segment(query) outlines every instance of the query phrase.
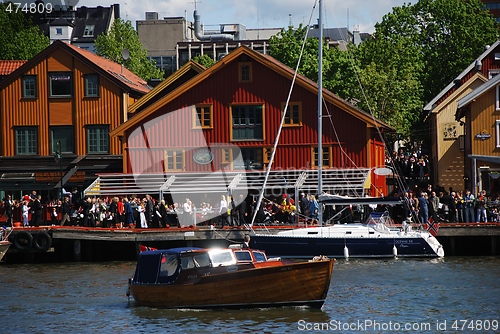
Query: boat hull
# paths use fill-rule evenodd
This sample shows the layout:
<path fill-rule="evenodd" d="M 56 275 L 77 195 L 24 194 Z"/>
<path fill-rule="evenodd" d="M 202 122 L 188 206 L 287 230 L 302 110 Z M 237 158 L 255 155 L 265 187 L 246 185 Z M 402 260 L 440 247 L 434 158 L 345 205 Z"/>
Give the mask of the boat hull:
<path fill-rule="evenodd" d="M 355 238 L 298 236 L 258 235 L 253 235 L 251 239 L 251 247 L 264 250 L 270 256 L 279 256 L 285 258 L 307 258 L 319 254 L 331 257 L 358 257 L 362 258 L 377 257 L 393 257 L 396 255 L 399 257 L 436 257 L 438 256 L 425 239 L 419 237 L 379 238 L 367 238 L 359 237 Z M 395 246 L 398 252 L 393 251 Z"/>
<path fill-rule="evenodd" d="M 191 284 L 137 284 L 132 281 L 129 286 L 130 292 L 134 299 L 137 306 L 143 306 L 167 308 L 238 308 L 261 307 L 290 306 L 307 306 L 319 308 L 323 305 L 328 291 L 335 259 L 296 263 L 286 263 L 282 265 L 239 270 L 235 270 L 235 267 L 228 267 L 227 271 L 223 273 L 204 275 L 195 278 L 191 277 Z"/>

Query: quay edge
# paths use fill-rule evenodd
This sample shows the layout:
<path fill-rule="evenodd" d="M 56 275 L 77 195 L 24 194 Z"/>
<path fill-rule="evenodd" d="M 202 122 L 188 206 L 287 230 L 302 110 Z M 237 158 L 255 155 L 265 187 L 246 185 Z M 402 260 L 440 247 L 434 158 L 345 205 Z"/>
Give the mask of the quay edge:
<path fill-rule="evenodd" d="M 251 234 L 251 230 L 246 228 L 211 228 L 210 226 L 196 227 L 160 229 L 110 228 L 94 228 L 66 226 L 44 226 L 36 228 L 15 228 L 8 239 L 13 243 L 4 259 L 4 263 L 74 262 L 94 262 L 124 260 L 136 261 L 140 244 L 156 248 L 168 248 L 185 246 L 206 247 L 226 247 L 230 244 L 243 242 L 244 234 Z M 500 242 L 500 223 L 483 223 L 479 224 L 459 224 L 441 225 L 437 238 L 443 246 L 445 251 L 445 256 L 495 256 L 499 254 L 498 246 Z M 291 228 L 288 226 L 272 227 L 265 229 L 254 227 L 255 230 L 264 233 L 272 233 Z"/>

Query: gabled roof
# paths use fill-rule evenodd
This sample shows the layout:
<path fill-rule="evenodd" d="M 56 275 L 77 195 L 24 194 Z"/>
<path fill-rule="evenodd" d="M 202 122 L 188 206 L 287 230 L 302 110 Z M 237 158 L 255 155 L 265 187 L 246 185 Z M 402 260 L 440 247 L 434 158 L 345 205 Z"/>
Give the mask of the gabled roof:
<path fill-rule="evenodd" d="M 477 58 L 461 73 L 447 86 L 437 95 L 425 106 L 423 110 L 428 112 L 432 110 L 437 102 L 455 86 L 455 80 L 462 80 L 470 71 L 474 69 L 477 60 L 481 61 L 485 58 L 492 52 L 493 52 L 498 45 L 500 45 L 500 40 L 498 40 L 487 49 Z"/>
<path fill-rule="evenodd" d="M 151 88 L 146 81 L 136 75 L 126 68 L 122 68 L 122 65 L 114 62 L 108 59 L 98 56 L 91 52 L 70 44 L 63 43 L 100 68 L 110 74 L 117 79 L 129 87 L 130 89 L 145 93 L 149 92 Z"/>
<path fill-rule="evenodd" d="M 424 122 L 431 114 L 435 114 L 438 113 L 444 108 L 448 105 L 449 101 L 453 101 L 457 99 L 457 95 L 458 96 L 462 95 L 464 91 L 468 89 L 477 81 L 481 82 L 483 83 L 488 81 L 488 80 L 482 73 L 478 72 L 477 71 L 469 80 L 459 87 L 449 96 L 441 103 L 430 111 L 429 113 L 425 115 Z"/>
<path fill-rule="evenodd" d="M 96 55 L 90 52 L 69 44 L 60 41 L 56 41 L 17 69 L 11 73 L 11 75 L 0 82 L 0 89 L 14 80 L 19 76 L 31 69 L 33 66 L 47 57 L 57 49 L 62 49 L 70 53 L 75 57 L 84 62 L 90 67 L 95 69 L 112 81 L 127 91 L 134 91 L 142 95 L 146 93 L 151 89 L 145 81 L 127 69 L 112 61 Z"/>
<path fill-rule="evenodd" d="M 164 80 L 145 95 L 143 96 L 132 105 L 128 109 L 128 113 L 134 113 L 143 108 L 149 105 L 154 103 L 162 97 L 159 94 L 167 95 L 166 94 L 175 88 L 171 86 L 189 72 L 192 71 L 199 73 L 203 72 L 206 68 L 194 61 L 190 60 L 178 70 Z"/>
<path fill-rule="evenodd" d="M 236 49 L 224 57 L 214 65 L 187 82 L 159 100 L 153 105 L 148 107 L 133 117 L 110 132 L 110 136 L 123 136 L 126 130 L 138 124 L 156 111 L 158 106 L 167 104 L 182 94 L 188 91 L 200 82 L 208 78 L 216 72 L 222 69 L 229 63 L 237 60 L 240 55 L 244 54 L 274 71 L 287 78 L 292 80 L 295 72 L 290 68 L 270 56 L 262 54 L 245 46 L 241 46 Z M 394 129 L 388 125 L 380 121 L 375 119 L 370 115 L 327 90 L 323 88 L 323 98 L 334 105 L 335 105 L 357 118 L 365 122 L 373 127 L 385 128 L 385 130 L 393 131 Z M 296 84 L 316 94 L 318 89 L 317 83 L 301 75 L 297 75 L 296 80 Z"/>
<path fill-rule="evenodd" d="M 462 108 L 467 105 L 480 96 L 488 91 L 492 88 L 493 88 L 500 83 L 500 75 L 498 75 L 483 84 L 466 96 L 458 101 L 458 109 Z"/>
<path fill-rule="evenodd" d="M 72 40 L 79 43 L 86 42 L 93 42 L 101 33 L 106 33 L 114 19 L 119 17 L 119 5 L 116 4 L 109 7 L 97 6 L 99 7 L 86 7 L 84 6 L 77 8 L 76 16 L 74 21 L 75 25 L 72 36 Z M 90 36 L 85 36 L 85 26 L 92 25 L 94 26 L 93 34 Z"/>
<path fill-rule="evenodd" d="M 7 76 L 21 66 L 26 63 L 26 60 L 0 60 L 0 76 Z"/>

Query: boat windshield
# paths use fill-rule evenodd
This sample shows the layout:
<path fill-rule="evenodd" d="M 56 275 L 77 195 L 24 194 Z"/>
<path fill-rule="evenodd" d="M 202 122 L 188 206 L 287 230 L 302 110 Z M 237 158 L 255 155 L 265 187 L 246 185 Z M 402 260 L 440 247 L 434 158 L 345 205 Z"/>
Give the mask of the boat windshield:
<path fill-rule="evenodd" d="M 181 260 L 181 268 L 184 269 L 189 269 L 193 268 L 206 267 L 210 266 L 210 258 L 208 254 L 209 253 L 204 252 L 202 253 L 194 253 L 186 254 L 182 255 Z"/>
<path fill-rule="evenodd" d="M 227 266 L 237 264 L 237 262 L 236 258 L 233 253 L 232 250 L 228 249 L 213 249 L 208 252 L 209 255 L 211 260 L 214 267 L 223 266 Z"/>
<path fill-rule="evenodd" d="M 175 273 L 177 269 L 178 265 L 177 255 L 175 254 L 163 254 L 161 260 L 160 271 L 159 276 L 162 277 L 166 277 L 173 276 Z"/>
<path fill-rule="evenodd" d="M 253 251 L 253 254 L 255 258 L 256 262 L 263 262 L 267 261 L 267 257 L 266 256 L 263 252 L 257 251 Z"/>
<path fill-rule="evenodd" d="M 249 250 L 239 250 L 238 251 L 234 251 L 234 253 L 236 257 L 239 262 L 252 262 L 252 257 Z"/>

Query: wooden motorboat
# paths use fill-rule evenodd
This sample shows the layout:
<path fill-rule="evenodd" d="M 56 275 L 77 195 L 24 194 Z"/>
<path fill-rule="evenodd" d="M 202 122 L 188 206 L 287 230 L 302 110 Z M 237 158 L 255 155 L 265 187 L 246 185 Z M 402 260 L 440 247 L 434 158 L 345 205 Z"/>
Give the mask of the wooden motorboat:
<path fill-rule="evenodd" d="M 268 259 L 263 251 L 241 248 L 214 249 L 192 248 L 174 248 L 172 249 L 144 251 L 140 253 L 134 277 L 129 280 L 129 293 L 133 296 L 136 305 L 166 308 L 239 308 L 285 306 L 308 306 L 318 308 L 322 306 L 327 295 L 335 260 L 322 257 L 303 262 L 285 262 L 278 258 Z"/>

